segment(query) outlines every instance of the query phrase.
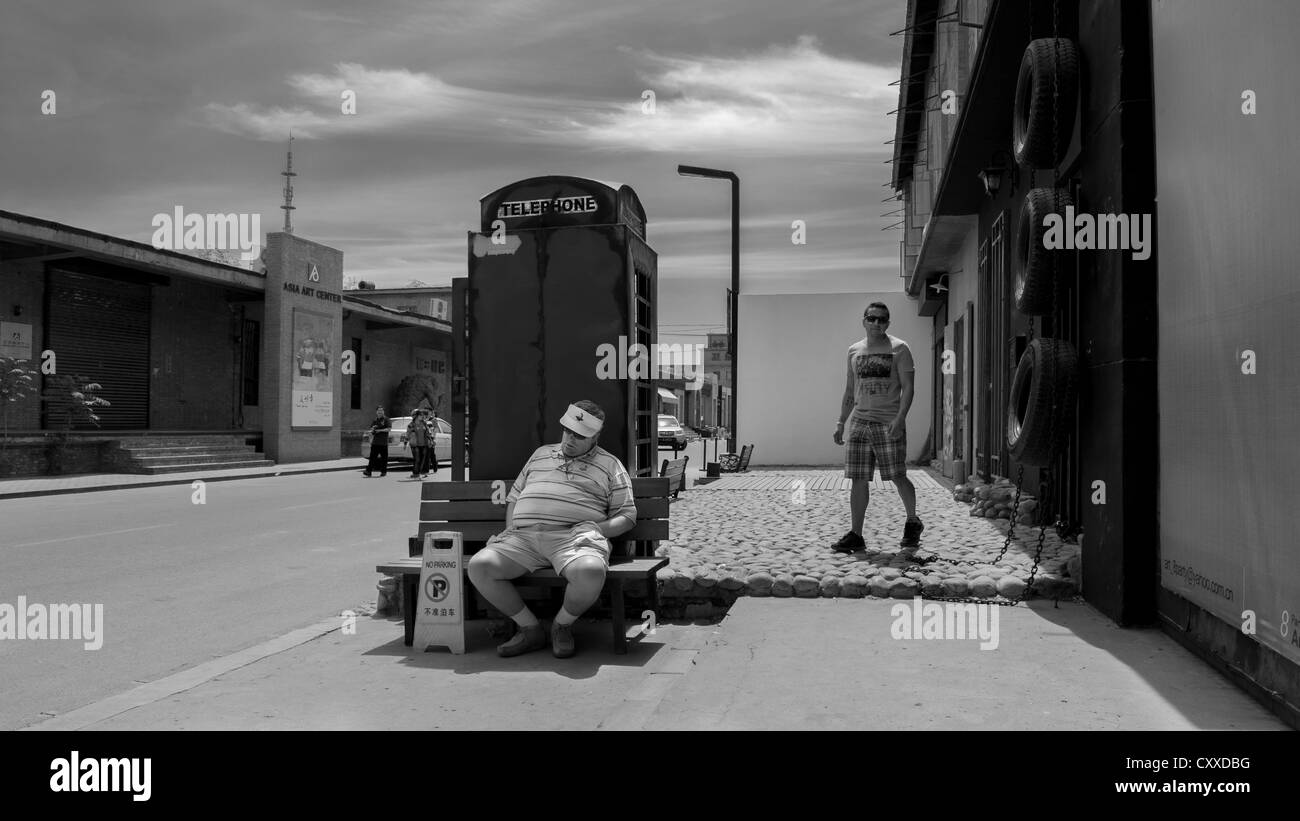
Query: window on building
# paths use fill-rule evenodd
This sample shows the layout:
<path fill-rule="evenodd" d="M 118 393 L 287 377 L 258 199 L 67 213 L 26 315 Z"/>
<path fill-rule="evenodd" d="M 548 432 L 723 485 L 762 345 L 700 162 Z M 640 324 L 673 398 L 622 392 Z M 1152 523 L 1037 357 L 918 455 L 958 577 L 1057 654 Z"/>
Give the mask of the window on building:
<path fill-rule="evenodd" d="M 260 326 L 257 321 L 245 319 L 243 323 L 241 342 L 242 404 L 246 406 L 257 406 L 259 402 L 260 358 Z"/>
<path fill-rule="evenodd" d="M 362 347 L 362 339 L 353 337 L 351 349 L 354 355 L 355 371 L 350 377 L 350 408 L 354 410 L 361 410 L 361 380 L 363 364 Z"/>

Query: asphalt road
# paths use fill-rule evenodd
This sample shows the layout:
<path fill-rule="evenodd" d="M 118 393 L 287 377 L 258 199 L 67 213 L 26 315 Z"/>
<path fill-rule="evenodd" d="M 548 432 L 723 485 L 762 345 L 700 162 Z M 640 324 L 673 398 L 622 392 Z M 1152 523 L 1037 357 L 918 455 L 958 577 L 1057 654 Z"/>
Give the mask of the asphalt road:
<path fill-rule="evenodd" d="M 416 531 L 420 482 L 404 480 L 400 468 L 384 478 L 365 479 L 352 471 L 208 483 L 205 504 L 194 504 L 189 484 L 0 501 L 0 602 L 16 607 L 20 594 L 29 602 L 103 604 L 103 647 L 89 651 L 79 641 L 0 640 L 0 730 L 21 727 L 258 643 L 375 600 L 376 562 L 406 556 L 406 537 Z"/>

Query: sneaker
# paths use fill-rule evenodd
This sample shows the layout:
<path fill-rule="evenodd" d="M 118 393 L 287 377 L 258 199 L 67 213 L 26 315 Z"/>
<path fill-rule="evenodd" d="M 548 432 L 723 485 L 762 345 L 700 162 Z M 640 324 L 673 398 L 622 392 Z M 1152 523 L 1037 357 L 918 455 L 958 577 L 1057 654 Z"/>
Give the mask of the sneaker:
<path fill-rule="evenodd" d="M 916 548 L 919 544 L 919 537 L 924 528 L 924 524 L 918 519 L 910 519 L 906 521 L 903 536 L 899 546 L 906 548 Z"/>
<path fill-rule="evenodd" d="M 504 641 L 513 637 L 518 631 L 518 625 L 511 619 L 491 619 L 488 624 L 487 629 L 489 636 L 500 641 Z"/>
<path fill-rule="evenodd" d="M 363 472 L 363 477 L 368 478 L 372 478 L 372 476 L 371 472 L 366 471 L 368 472 Z"/>
<path fill-rule="evenodd" d="M 561 625 L 553 621 L 551 631 L 551 640 L 553 655 L 557 658 L 568 658 L 574 656 L 576 652 L 576 645 L 572 631 L 573 625 Z"/>
<path fill-rule="evenodd" d="M 546 645 L 547 641 L 546 633 L 540 624 L 530 627 L 522 628 L 508 641 L 498 646 L 498 654 L 502 657 L 512 657 L 540 649 Z"/>
<path fill-rule="evenodd" d="M 832 549 L 837 552 L 844 553 L 851 553 L 860 550 L 865 549 L 865 542 L 861 535 L 850 530 L 842 537 L 837 542 L 832 545 Z"/>

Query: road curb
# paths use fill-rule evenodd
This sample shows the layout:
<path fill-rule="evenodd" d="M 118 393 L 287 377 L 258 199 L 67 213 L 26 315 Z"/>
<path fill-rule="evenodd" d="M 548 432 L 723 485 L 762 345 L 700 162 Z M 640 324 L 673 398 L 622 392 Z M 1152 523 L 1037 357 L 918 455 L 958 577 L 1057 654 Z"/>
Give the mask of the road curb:
<path fill-rule="evenodd" d="M 129 711 L 193 689 L 222 675 L 306 643 L 340 629 L 342 625 L 340 616 L 333 616 L 262 643 L 195 666 L 53 717 L 41 722 L 23 727 L 19 731 L 58 731 L 81 730 Z"/>
<path fill-rule="evenodd" d="M 156 481 L 136 482 L 38 490 L 6 492 L 0 490 L 0 500 L 43 496 L 47 496 L 138 488 L 146 488 L 187 484 L 200 480 L 206 483 L 245 479 L 316 473 L 351 471 L 359 472 L 365 468 L 362 464 L 355 466 L 300 469 L 286 469 L 234 475 L 211 476 L 193 475 L 183 479 L 164 479 Z"/>

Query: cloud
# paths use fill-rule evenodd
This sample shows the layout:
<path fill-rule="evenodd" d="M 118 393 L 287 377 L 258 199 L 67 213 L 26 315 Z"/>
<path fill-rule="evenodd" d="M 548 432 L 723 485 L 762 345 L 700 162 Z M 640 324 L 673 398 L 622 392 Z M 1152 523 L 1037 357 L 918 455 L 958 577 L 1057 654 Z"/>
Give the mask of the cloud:
<path fill-rule="evenodd" d="M 670 57 L 647 52 L 639 55 L 649 68 L 642 76 L 657 98 L 654 115 L 643 114 L 640 102 L 605 115 L 587 126 L 586 137 L 593 144 L 657 151 L 709 150 L 761 154 L 796 154 L 803 149 L 822 157 L 831 154 L 860 154 L 869 146 L 877 145 L 892 133 L 891 120 L 882 116 L 896 97 L 887 84 L 897 78 L 897 70 L 824 54 L 815 38 L 802 35 L 793 46 L 773 47 L 760 54 L 741 57 Z"/>
<path fill-rule="evenodd" d="M 644 64 L 640 79 L 657 96 L 654 114 L 644 113 L 641 99 L 593 99 L 475 89 L 449 83 L 430 73 L 339 63 L 330 74 L 292 74 L 285 82 L 304 102 L 298 106 L 259 106 L 250 102 L 210 103 L 203 110 L 208 125 L 221 131 L 263 140 L 282 140 L 289 129 L 306 139 L 337 135 L 382 133 L 448 137 L 503 144 L 536 143 L 603 150 L 649 152 L 722 151 L 760 156 L 807 153 L 811 156 L 859 155 L 892 136 L 890 120 L 882 115 L 897 97 L 888 86 L 897 70 L 824 54 L 815 38 L 803 36 L 793 44 L 742 57 L 668 56 L 620 48 L 629 59 Z M 341 113 L 343 91 L 355 91 L 357 114 Z"/>
<path fill-rule="evenodd" d="M 478 90 L 446 83 L 432 74 L 401 69 L 376 69 L 353 63 L 339 63 L 332 74 L 292 74 L 285 82 L 309 104 L 291 108 L 258 106 L 251 103 L 209 103 L 203 110 L 209 125 L 221 131 L 262 140 L 282 140 L 290 128 L 304 140 L 338 135 L 390 133 L 426 136 L 430 134 L 479 139 L 488 136 L 510 139 L 511 135 L 535 136 L 557 118 L 557 108 L 552 101 L 532 95 Z M 343 114 L 343 91 L 355 93 L 356 114 Z"/>

